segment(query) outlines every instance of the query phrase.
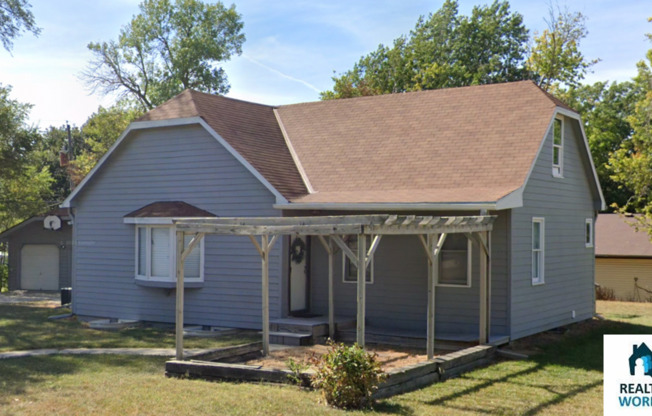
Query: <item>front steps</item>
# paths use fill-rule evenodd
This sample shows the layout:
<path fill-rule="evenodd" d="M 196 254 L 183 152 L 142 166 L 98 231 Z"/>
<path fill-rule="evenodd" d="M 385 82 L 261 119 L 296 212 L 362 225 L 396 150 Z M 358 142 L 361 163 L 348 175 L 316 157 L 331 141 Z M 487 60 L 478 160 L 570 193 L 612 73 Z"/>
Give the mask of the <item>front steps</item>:
<path fill-rule="evenodd" d="M 328 326 L 328 318 L 321 316 L 308 318 L 298 317 L 292 317 L 270 320 L 270 343 L 283 345 L 298 346 L 312 345 L 316 343 L 323 343 L 327 340 L 329 331 Z M 353 326 L 355 326 L 355 319 L 348 319 L 338 318 L 336 321 L 336 331 Z"/>

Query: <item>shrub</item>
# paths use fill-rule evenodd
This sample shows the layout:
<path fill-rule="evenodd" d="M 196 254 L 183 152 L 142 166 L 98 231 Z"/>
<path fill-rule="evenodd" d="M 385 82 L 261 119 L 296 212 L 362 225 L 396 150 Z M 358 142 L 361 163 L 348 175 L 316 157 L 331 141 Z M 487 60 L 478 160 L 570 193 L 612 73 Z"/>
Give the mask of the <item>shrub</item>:
<path fill-rule="evenodd" d="M 613 289 L 596 285 L 596 299 L 599 300 L 605 300 L 612 301 L 616 299 L 615 293 Z"/>
<path fill-rule="evenodd" d="M 377 359 L 377 355 L 368 353 L 361 347 L 356 344 L 349 346 L 329 342 L 330 348 L 328 352 L 321 357 L 313 359 L 313 365 L 317 370 L 312 382 L 313 386 L 322 390 L 323 395 L 327 403 L 338 408 L 349 409 L 363 409 L 370 408 L 373 404 L 372 394 L 376 391 L 380 382 L 385 378 Z"/>
<path fill-rule="evenodd" d="M 0 292 L 4 292 L 8 290 L 8 265 L 0 263 Z"/>

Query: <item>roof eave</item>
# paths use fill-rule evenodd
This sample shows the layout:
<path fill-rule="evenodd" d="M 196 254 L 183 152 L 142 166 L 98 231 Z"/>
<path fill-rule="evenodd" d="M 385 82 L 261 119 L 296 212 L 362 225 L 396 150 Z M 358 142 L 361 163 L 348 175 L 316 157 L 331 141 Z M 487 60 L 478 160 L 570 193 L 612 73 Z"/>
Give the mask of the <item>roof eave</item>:
<path fill-rule="evenodd" d="M 371 202 L 373 203 L 295 203 L 275 204 L 273 208 L 283 210 L 326 210 L 349 211 L 453 211 L 488 210 L 497 210 L 497 202 L 488 201 L 486 202 L 467 202 L 435 203 L 403 203 L 399 202 L 383 203 Z"/>

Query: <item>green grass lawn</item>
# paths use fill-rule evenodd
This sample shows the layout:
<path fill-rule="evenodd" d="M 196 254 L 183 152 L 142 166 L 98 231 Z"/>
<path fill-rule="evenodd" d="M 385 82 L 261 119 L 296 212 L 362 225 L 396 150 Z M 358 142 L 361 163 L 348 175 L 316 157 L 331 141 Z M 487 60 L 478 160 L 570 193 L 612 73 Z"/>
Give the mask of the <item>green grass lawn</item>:
<path fill-rule="evenodd" d="M 75 319 L 47 320 L 49 316 L 69 313 L 68 309 L 41 307 L 36 305 L 14 304 L 0 304 L 0 352 L 15 350 L 22 350 L 56 348 L 175 348 L 175 342 L 174 331 L 155 328 L 136 328 L 117 331 L 104 331 L 90 329 Z M 213 348 L 260 340 L 252 330 L 250 334 L 215 338 L 205 338 L 185 337 L 184 348 Z"/>
<path fill-rule="evenodd" d="M 244 383 L 232 383 L 169 379 L 163 376 L 164 359 L 143 357 L 105 356 L 53 356 L 16 359 L 0 361 L 0 415 L 40 415 L 44 414 L 79 415 L 200 415 L 206 414 L 259 415 L 359 414 L 334 410 L 319 402 L 319 392 L 303 391 L 295 387 Z M 598 302 L 598 311 L 609 321 L 595 321 L 581 327 L 571 327 L 566 334 L 544 337 L 536 344 L 542 352 L 526 361 L 504 361 L 422 389 L 381 401 L 372 414 L 421 415 L 602 415 L 602 333 L 650 333 L 652 329 L 652 304 L 637 304 L 614 302 Z M 0 338 L 6 330 L 0 325 Z M 120 341 L 112 338 L 109 343 Z"/>

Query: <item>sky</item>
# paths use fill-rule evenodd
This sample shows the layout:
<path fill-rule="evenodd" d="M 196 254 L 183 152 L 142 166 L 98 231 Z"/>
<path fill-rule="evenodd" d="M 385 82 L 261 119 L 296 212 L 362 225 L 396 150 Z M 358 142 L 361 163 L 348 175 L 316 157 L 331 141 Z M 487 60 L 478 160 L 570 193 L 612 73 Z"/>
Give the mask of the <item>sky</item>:
<path fill-rule="evenodd" d="M 439 9 L 444 0 L 235 0 L 236 9 L 242 16 L 246 38 L 242 55 L 234 57 L 224 65 L 231 87 L 227 96 L 270 105 L 278 105 L 319 100 L 319 92 L 332 88 L 332 76 L 345 72 L 361 57 L 376 49 L 379 44 L 391 45 L 394 39 L 411 31 L 420 15 L 426 15 Z M 79 75 L 86 68 L 91 56 L 86 44 L 117 39 L 120 30 L 138 11 L 139 0 L 29 0 L 35 18 L 43 33 L 37 37 L 27 33 L 15 41 L 13 51 L 0 50 L 0 84 L 12 86 L 11 98 L 34 105 L 30 114 L 30 123 L 41 128 L 69 124 L 80 126 L 101 106 L 111 106 L 113 99 L 88 90 Z M 586 79 L 587 83 L 602 81 L 626 81 L 636 75 L 636 65 L 652 46 L 644 35 L 652 31 L 652 24 L 646 21 L 652 14 L 650 0 L 560 0 L 559 4 L 586 16 L 587 37 L 582 41 L 581 50 L 588 59 L 600 59 Z M 523 14 L 525 26 L 532 32 L 545 30 L 550 0 L 510 0 L 511 10 Z M 491 3 L 487 0 L 459 0 L 460 14 L 469 15 L 474 5 Z"/>

